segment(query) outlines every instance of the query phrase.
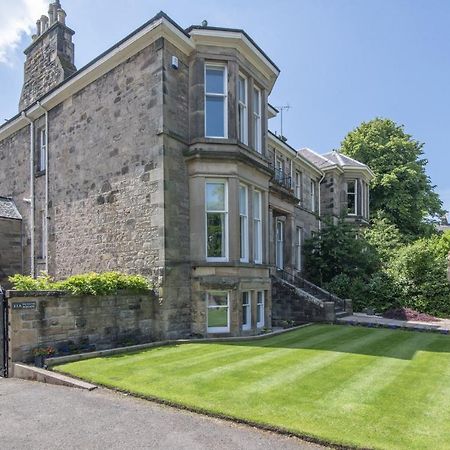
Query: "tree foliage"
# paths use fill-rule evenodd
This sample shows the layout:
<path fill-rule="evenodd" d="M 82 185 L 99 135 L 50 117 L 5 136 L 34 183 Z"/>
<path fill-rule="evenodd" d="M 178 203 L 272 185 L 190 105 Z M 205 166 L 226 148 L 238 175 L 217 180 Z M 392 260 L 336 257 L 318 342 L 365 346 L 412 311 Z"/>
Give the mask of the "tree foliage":
<path fill-rule="evenodd" d="M 329 282 L 337 275 L 345 274 L 350 277 L 369 275 L 377 270 L 379 263 L 377 256 L 372 247 L 362 236 L 361 233 L 341 218 L 336 225 L 329 220 L 325 220 L 321 232 L 305 242 L 304 246 L 305 250 L 305 266 L 306 276 L 314 282 L 321 284 Z"/>
<path fill-rule="evenodd" d="M 391 223 L 397 226 L 401 234 L 413 238 L 422 236 L 430 231 L 429 218 L 442 216 L 443 212 L 441 201 L 425 171 L 427 161 L 423 156 L 423 143 L 418 142 L 405 132 L 403 127 L 388 119 L 377 118 L 369 122 L 363 123 L 347 135 L 341 144 L 341 152 L 366 164 L 371 168 L 375 175 L 371 183 L 371 193 L 370 204 L 372 214 L 382 213 Z"/>

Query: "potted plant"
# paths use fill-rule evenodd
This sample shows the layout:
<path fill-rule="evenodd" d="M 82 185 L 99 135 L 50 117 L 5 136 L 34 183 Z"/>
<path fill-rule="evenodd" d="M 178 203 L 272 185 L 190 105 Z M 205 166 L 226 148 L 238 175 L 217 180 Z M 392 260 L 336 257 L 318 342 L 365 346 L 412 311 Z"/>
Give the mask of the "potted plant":
<path fill-rule="evenodd" d="M 55 353 L 55 349 L 49 346 L 47 347 L 38 347 L 34 349 L 33 353 L 35 366 L 38 367 L 43 368 L 44 366 L 45 358 L 53 356 Z"/>

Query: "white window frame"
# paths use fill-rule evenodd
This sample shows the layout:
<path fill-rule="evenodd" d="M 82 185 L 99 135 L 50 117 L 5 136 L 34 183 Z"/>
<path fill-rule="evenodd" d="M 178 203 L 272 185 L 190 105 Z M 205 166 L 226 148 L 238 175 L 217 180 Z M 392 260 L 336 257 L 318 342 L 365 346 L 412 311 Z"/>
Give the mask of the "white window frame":
<path fill-rule="evenodd" d="M 258 153 L 262 153 L 262 94 L 261 89 L 254 85 L 253 92 L 253 102 L 252 106 L 253 122 L 253 142 L 254 148 Z M 255 111 L 255 103 L 259 110 L 260 111 Z M 255 95 L 258 98 L 255 102 Z"/>
<path fill-rule="evenodd" d="M 229 207 L 228 200 L 228 185 L 227 180 L 223 179 L 211 179 L 209 178 L 205 180 L 205 254 L 207 262 L 227 262 L 229 257 L 229 238 L 228 211 Z M 208 213 L 222 213 L 225 215 L 224 222 L 224 243 L 225 255 L 220 257 L 208 257 Z M 224 210 L 208 210 L 207 193 L 207 184 L 224 184 Z"/>
<path fill-rule="evenodd" d="M 303 232 L 303 228 L 298 226 L 296 228 L 295 255 L 295 266 L 296 270 L 301 271 L 302 269 L 302 254 Z"/>
<path fill-rule="evenodd" d="M 239 189 L 239 219 L 240 241 L 240 262 L 249 262 L 249 239 L 248 216 L 248 188 L 245 184 L 240 184 Z M 241 204 L 241 192 L 244 192 L 244 205 Z"/>
<path fill-rule="evenodd" d="M 204 121 L 205 137 L 209 138 L 220 139 L 228 139 L 228 84 L 227 65 L 223 63 L 218 63 L 206 62 L 204 68 Z M 207 110 L 206 106 L 207 102 L 207 97 L 219 97 L 224 99 L 224 136 L 213 136 L 207 135 Z M 206 74 L 209 67 L 215 70 L 219 69 L 223 69 L 224 79 L 224 93 L 208 93 L 207 91 Z"/>
<path fill-rule="evenodd" d="M 238 80 L 238 133 L 239 139 L 243 144 L 248 145 L 248 82 L 247 78 L 243 74 L 239 73 Z M 244 86 L 244 99 L 240 99 L 240 85 L 242 79 Z"/>
<path fill-rule="evenodd" d="M 295 195 L 299 202 L 300 203 L 302 199 L 302 172 L 298 170 L 295 170 Z"/>
<path fill-rule="evenodd" d="M 206 301 L 207 313 L 206 317 L 207 321 L 207 329 L 208 333 L 228 333 L 230 330 L 230 297 L 228 291 L 210 291 L 206 293 Z M 209 327 L 208 323 L 209 309 L 217 309 L 220 308 L 227 308 L 227 327 Z M 227 298 L 227 306 L 211 306 L 210 308 L 209 301 L 209 296 L 212 294 L 226 294 Z"/>
<path fill-rule="evenodd" d="M 314 214 L 316 211 L 316 184 L 315 180 L 311 179 L 310 189 L 311 205 L 311 210 Z"/>
<path fill-rule="evenodd" d="M 257 318 L 258 320 L 258 311 L 261 311 L 260 318 L 262 319 L 259 321 L 257 320 L 257 328 L 263 328 L 265 325 L 265 291 L 256 291 L 257 293 L 257 312 Z"/>
<path fill-rule="evenodd" d="M 245 331 L 251 330 L 251 291 L 243 291 L 242 294 L 242 320 L 243 318 L 244 319 L 244 310 L 245 312 L 245 316 L 246 322 L 244 325 L 244 320 L 243 320 L 242 324 L 242 330 Z M 244 303 L 244 297 L 246 297 L 246 303 Z"/>
<path fill-rule="evenodd" d="M 357 179 L 350 179 L 346 181 L 347 191 L 347 212 L 349 216 L 357 216 L 357 210 L 358 194 L 357 183 Z M 354 208 L 351 212 L 348 206 L 349 204 L 348 198 L 349 200 L 349 195 L 354 195 Z M 349 183 L 350 183 L 353 182 L 354 184 L 354 192 L 349 194 Z"/>
<path fill-rule="evenodd" d="M 279 269 L 284 269 L 284 242 L 285 244 L 284 237 L 284 221 L 280 220 L 281 219 L 276 219 L 275 229 L 276 261 L 276 267 Z M 281 234 L 278 233 L 278 228 L 280 224 Z M 278 238 L 281 236 L 281 239 Z"/>
<path fill-rule="evenodd" d="M 263 248 L 262 241 L 263 243 L 262 228 L 262 210 L 263 212 L 262 203 L 262 192 L 258 190 L 254 190 L 253 193 L 253 243 L 253 258 L 255 264 L 262 264 L 263 260 Z M 258 206 L 259 216 L 255 215 L 255 208 L 256 204 Z"/>
<path fill-rule="evenodd" d="M 47 142 L 46 129 L 42 128 L 39 133 L 40 137 L 40 142 L 39 163 L 39 171 L 43 171 L 46 170 L 47 156 Z"/>

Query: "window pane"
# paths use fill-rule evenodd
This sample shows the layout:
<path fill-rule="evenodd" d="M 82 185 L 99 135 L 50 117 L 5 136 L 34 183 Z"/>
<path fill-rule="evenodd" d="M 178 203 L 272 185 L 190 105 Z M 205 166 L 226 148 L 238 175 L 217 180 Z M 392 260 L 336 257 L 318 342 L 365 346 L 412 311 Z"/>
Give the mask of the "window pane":
<path fill-rule="evenodd" d="M 244 78 L 240 77 L 239 78 L 239 101 L 240 101 L 245 104 L 246 102 L 246 83 Z"/>
<path fill-rule="evenodd" d="M 258 221 L 254 221 L 254 228 L 253 232 L 254 242 L 254 259 L 257 263 L 261 261 L 261 229 L 260 222 Z"/>
<path fill-rule="evenodd" d="M 225 183 L 214 183 L 208 182 L 206 185 L 206 207 L 208 211 L 225 211 Z"/>
<path fill-rule="evenodd" d="M 347 192 L 350 193 L 355 193 L 355 181 L 349 181 L 347 184 Z"/>
<path fill-rule="evenodd" d="M 225 257 L 225 213 L 207 213 L 207 257 Z"/>
<path fill-rule="evenodd" d="M 228 304 L 228 294 L 225 292 L 218 292 L 214 293 L 208 293 L 208 307 L 223 306 L 227 306 Z"/>
<path fill-rule="evenodd" d="M 214 137 L 225 137 L 225 127 L 224 122 L 225 118 L 224 109 L 224 104 L 225 100 L 224 97 L 214 97 L 206 96 L 206 135 Z"/>
<path fill-rule="evenodd" d="M 260 192 L 256 191 L 254 191 L 253 196 L 253 215 L 255 219 L 260 219 L 261 217 L 261 196 Z"/>
<path fill-rule="evenodd" d="M 214 68 L 216 67 L 207 67 L 206 72 L 206 93 L 215 93 L 224 94 L 224 68 L 220 67 Z"/>
<path fill-rule="evenodd" d="M 224 327 L 222 328 L 228 327 L 228 308 L 226 307 L 217 308 L 211 307 L 213 308 L 208 308 L 208 327 L 213 328 L 220 327 Z"/>
<path fill-rule="evenodd" d="M 240 186 L 240 214 L 245 215 L 247 215 L 247 191 L 246 187 L 242 186 Z"/>
<path fill-rule="evenodd" d="M 254 89 L 254 93 L 253 100 L 254 101 L 253 108 L 254 114 L 260 114 L 260 91 L 256 89 Z"/>

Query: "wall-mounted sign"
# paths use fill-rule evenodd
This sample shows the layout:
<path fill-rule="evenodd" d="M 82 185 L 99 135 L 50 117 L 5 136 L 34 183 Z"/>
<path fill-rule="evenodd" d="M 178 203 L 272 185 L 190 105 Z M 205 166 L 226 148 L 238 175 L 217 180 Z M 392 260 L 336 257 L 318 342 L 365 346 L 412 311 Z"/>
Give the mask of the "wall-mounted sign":
<path fill-rule="evenodd" d="M 36 309 L 36 302 L 15 302 L 17 303 L 12 303 L 12 308 L 13 310 L 26 309 L 30 310 L 31 309 Z"/>

